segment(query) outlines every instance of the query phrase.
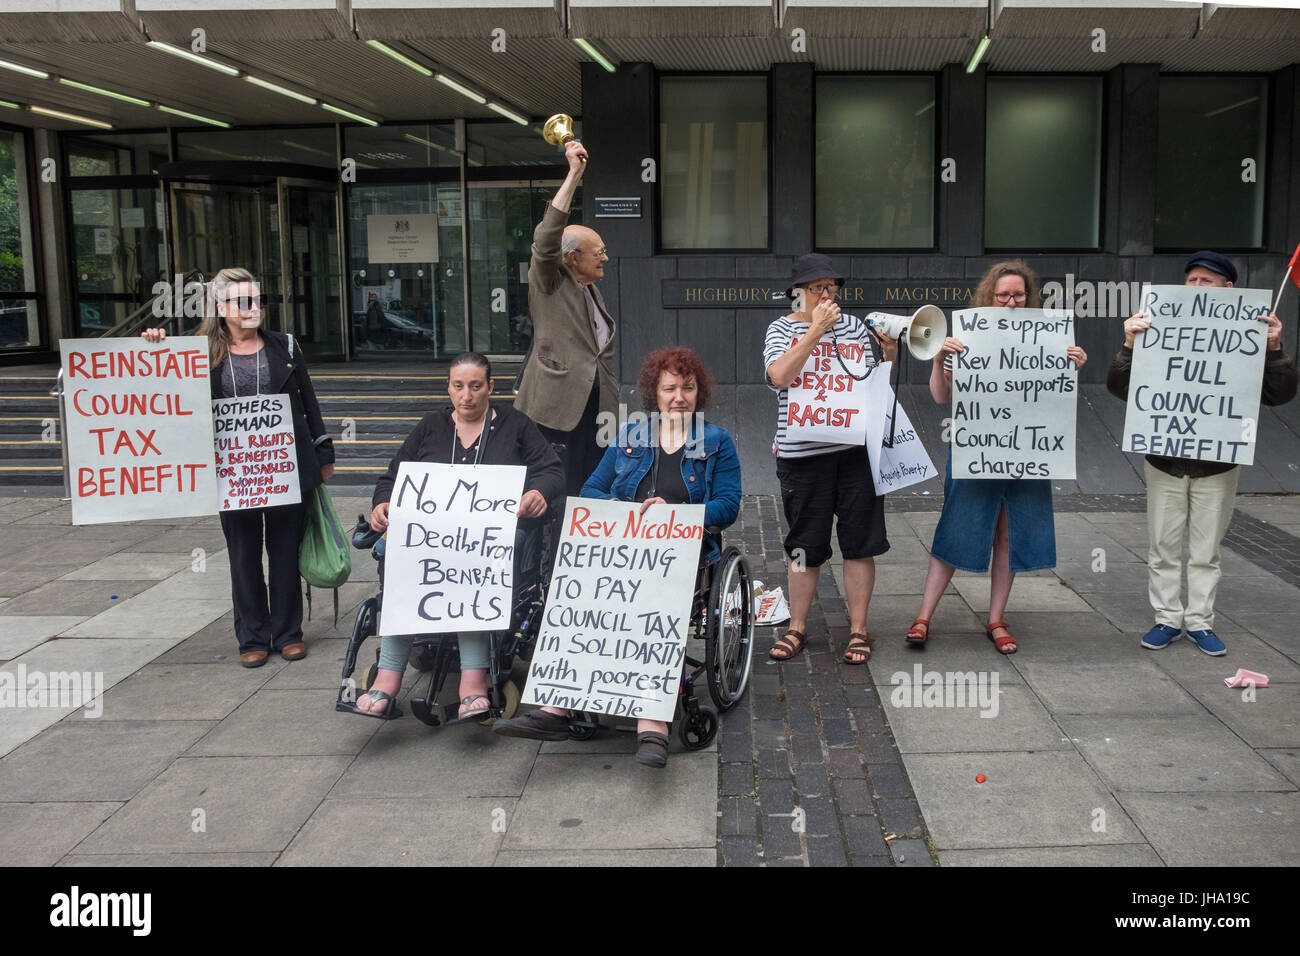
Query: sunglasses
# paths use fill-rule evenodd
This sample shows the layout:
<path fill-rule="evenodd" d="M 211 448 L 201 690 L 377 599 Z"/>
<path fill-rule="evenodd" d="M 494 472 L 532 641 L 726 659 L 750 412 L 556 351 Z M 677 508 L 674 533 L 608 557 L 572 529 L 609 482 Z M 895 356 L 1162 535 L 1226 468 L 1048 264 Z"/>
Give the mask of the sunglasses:
<path fill-rule="evenodd" d="M 238 309 L 245 312 L 251 311 L 255 308 L 261 310 L 265 309 L 268 301 L 268 297 L 265 293 L 254 296 L 236 296 L 227 298 L 223 300 L 226 304 L 235 304 Z"/>

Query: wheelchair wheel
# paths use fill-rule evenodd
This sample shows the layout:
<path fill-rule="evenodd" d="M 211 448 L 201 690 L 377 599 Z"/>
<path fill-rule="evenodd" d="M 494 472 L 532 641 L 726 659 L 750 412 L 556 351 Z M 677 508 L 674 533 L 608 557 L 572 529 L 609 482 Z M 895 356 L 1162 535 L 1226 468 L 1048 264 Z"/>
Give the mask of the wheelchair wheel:
<path fill-rule="evenodd" d="M 710 696 L 720 712 L 725 712 L 734 706 L 744 694 L 752 662 L 754 621 L 752 580 L 747 562 L 737 547 L 728 547 L 717 564 L 710 591 L 706 615 L 706 666 Z"/>
<path fill-rule="evenodd" d="M 687 715 L 682 718 L 679 727 L 679 737 L 683 745 L 690 750 L 700 750 L 709 745 L 716 735 L 718 727 L 718 717 L 713 711 L 706 709 L 700 709 L 693 715 Z"/>
<path fill-rule="evenodd" d="M 569 739 L 584 741 L 592 739 L 600 729 L 598 716 L 585 712 L 570 713 L 569 728 Z"/>
<path fill-rule="evenodd" d="M 504 696 L 504 703 L 500 717 L 507 719 L 512 718 L 517 711 L 521 696 L 519 686 L 512 680 L 507 680 L 501 689 Z M 492 726 L 497 718 L 491 718 L 481 721 L 483 726 Z"/>

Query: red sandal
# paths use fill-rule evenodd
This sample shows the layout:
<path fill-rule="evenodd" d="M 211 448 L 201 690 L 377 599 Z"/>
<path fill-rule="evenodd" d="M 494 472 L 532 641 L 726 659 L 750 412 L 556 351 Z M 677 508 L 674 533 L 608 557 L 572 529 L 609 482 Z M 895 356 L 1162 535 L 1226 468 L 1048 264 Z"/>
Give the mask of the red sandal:
<path fill-rule="evenodd" d="M 1004 622 L 990 622 L 986 632 L 988 637 L 994 644 L 996 650 L 1001 654 L 1008 655 L 1016 653 L 1019 645 Z M 993 631 L 1001 629 L 1007 632 L 1005 637 L 994 637 Z"/>
<path fill-rule="evenodd" d="M 928 638 L 929 620 L 918 617 L 912 624 L 907 633 L 906 638 L 907 643 L 919 645 L 924 645 Z"/>

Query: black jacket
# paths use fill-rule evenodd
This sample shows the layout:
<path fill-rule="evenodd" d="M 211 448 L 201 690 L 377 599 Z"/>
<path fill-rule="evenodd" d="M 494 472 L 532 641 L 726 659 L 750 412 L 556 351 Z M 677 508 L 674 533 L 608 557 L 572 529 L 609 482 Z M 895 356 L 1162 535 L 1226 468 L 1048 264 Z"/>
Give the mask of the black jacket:
<path fill-rule="evenodd" d="M 1262 405 L 1273 406 L 1287 403 L 1295 397 L 1300 379 L 1295 362 L 1280 349 L 1266 352 L 1260 400 Z M 1238 466 L 1228 463 L 1145 455 L 1146 461 L 1159 470 L 1174 477 L 1202 478 L 1224 473 Z M 1122 345 L 1108 372 L 1107 383 L 1108 390 L 1117 397 L 1127 401 L 1131 375 L 1133 348 Z"/>
<path fill-rule="evenodd" d="M 300 490 L 304 499 L 322 483 L 321 466 L 334 463 L 335 457 L 332 440 L 327 434 L 318 401 L 307 370 L 306 358 L 298 342 L 294 341 L 292 358 L 289 353 L 289 337 L 283 333 L 262 329 L 260 333 L 266 350 L 270 377 L 269 387 L 264 390 L 266 394 L 288 394 L 292 409 L 298 462 Z M 212 399 L 221 398 L 221 375 L 227 374 L 224 363 L 212 369 L 210 379 Z"/>
<path fill-rule="evenodd" d="M 550 505 L 565 492 L 565 478 L 559 457 L 529 417 L 503 402 L 493 404 L 489 413 L 494 410 L 497 417 L 490 423 L 487 443 L 483 450 L 482 464 L 528 466 L 524 490 L 538 490 Z M 412 431 L 390 463 L 387 472 L 378 480 L 371 505 L 390 501 L 400 464 L 404 461 L 421 462 L 450 462 L 456 436 L 451 417 L 453 407 L 449 404 L 424 417 Z"/>

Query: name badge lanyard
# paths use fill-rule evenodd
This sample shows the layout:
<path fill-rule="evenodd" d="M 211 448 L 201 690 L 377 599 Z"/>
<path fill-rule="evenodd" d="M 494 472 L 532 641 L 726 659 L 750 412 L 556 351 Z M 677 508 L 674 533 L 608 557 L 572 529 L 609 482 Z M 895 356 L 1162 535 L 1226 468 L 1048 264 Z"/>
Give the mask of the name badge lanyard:
<path fill-rule="evenodd" d="M 904 349 L 900 340 L 899 347 L 899 361 L 895 363 L 893 387 L 894 398 L 890 414 L 890 422 L 889 433 L 882 444 L 884 448 L 894 448 L 895 424 L 897 417 L 898 389 L 902 366 L 905 361 Z M 830 331 L 834 354 L 845 373 L 855 381 L 865 381 L 874 370 L 875 366 L 867 368 L 862 376 L 855 375 L 846 365 L 839 349 L 833 325 Z M 873 326 L 867 325 L 871 332 L 875 334 Z"/>
<path fill-rule="evenodd" d="M 484 419 L 482 429 L 476 445 L 476 451 L 474 460 L 470 465 L 475 466 L 481 464 L 489 433 L 493 412 L 490 401 Z M 450 464 L 456 465 L 455 459 L 459 438 L 455 425 L 454 412 L 453 413 L 453 431 Z"/>
<path fill-rule="evenodd" d="M 255 356 L 255 394 L 260 394 L 260 372 L 261 360 L 264 349 L 260 349 L 256 352 L 252 354 Z M 227 363 L 230 371 L 232 397 L 236 399 L 239 398 L 237 391 L 236 379 L 233 358 L 234 353 L 230 353 L 230 359 Z"/>

